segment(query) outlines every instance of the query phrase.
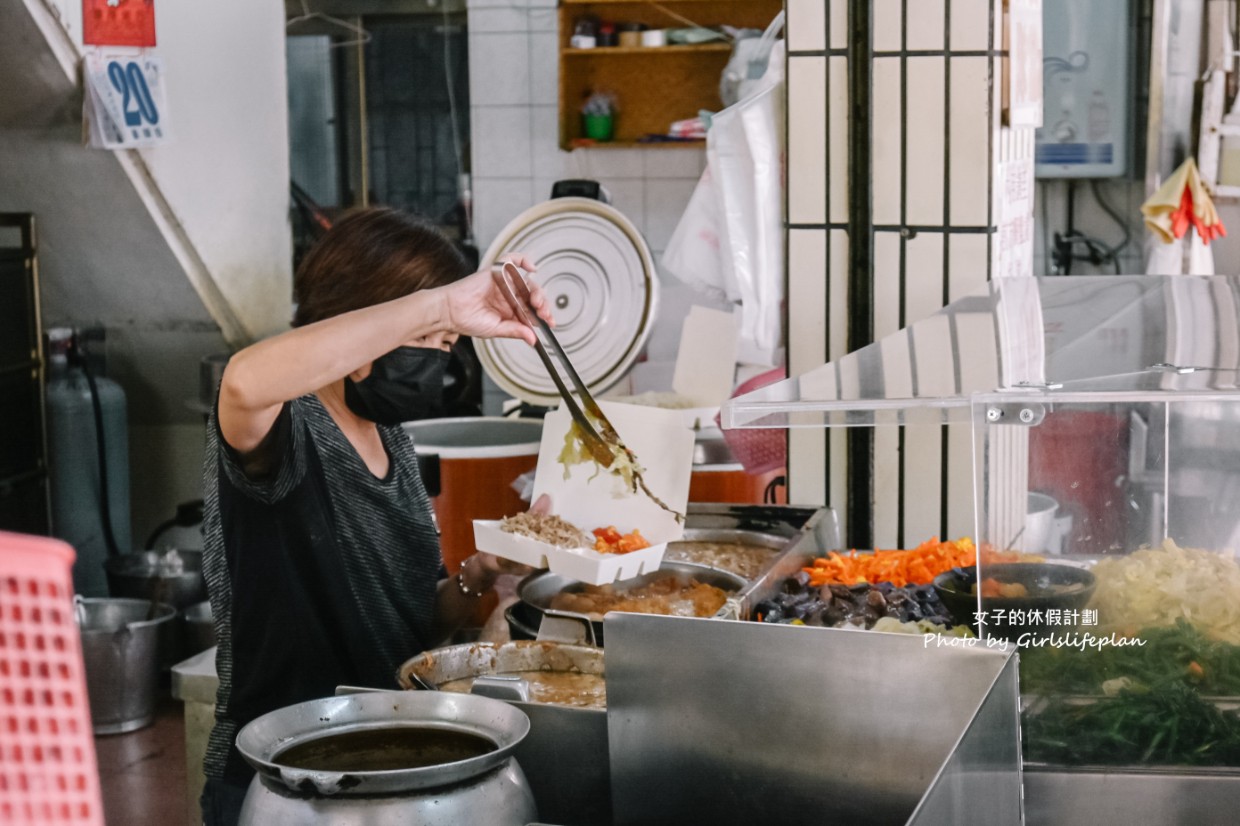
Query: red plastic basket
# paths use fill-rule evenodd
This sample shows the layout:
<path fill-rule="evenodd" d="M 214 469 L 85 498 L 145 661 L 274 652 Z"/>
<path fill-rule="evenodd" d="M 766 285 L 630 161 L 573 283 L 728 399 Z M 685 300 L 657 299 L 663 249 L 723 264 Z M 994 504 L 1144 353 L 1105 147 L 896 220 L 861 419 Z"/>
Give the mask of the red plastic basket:
<path fill-rule="evenodd" d="M 723 429 L 723 437 L 733 455 L 748 473 L 756 475 L 786 468 L 787 431 L 781 428 Z M 733 399 L 785 378 L 785 371 L 780 367 L 753 377 L 741 384 L 733 394 Z M 721 421 L 717 415 L 716 422 Z"/>
<path fill-rule="evenodd" d="M 79 632 L 74 615 L 71 569 L 75 556 L 73 549 L 61 541 L 0 532 L 0 824 L 104 824 L 104 819 Z"/>

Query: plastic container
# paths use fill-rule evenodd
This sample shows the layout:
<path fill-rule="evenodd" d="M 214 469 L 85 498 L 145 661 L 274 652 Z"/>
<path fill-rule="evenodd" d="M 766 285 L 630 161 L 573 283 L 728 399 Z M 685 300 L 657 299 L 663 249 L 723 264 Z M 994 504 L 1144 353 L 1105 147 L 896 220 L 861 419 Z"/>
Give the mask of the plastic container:
<path fill-rule="evenodd" d="M 787 462 L 787 435 L 784 428 L 756 428 L 752 429 L 723 429 L 723 437 L 732 453 L 748 473 L 756 475 L 784 468 Z M 732 397 L 741 396 L 784 378 L 784 369 L 778 368 L 753 377 L 741 384 L 734 393 Z"/>
<path fill-rule="evenodd" d="M 158 604 L 152 613 L 150 601 L 133 599 L 79 599 L 77 605 L 94 733 L 100 735 L 123 733 L 143 728 L 153 722 L 160 667 L 159 656 L 160 627 L 172 621 L 176 613 L 170 605 Z"/>
<path fill-rule="evenodd" d="M 526 537 L 502 531 L 499 520 L 474 520 L 475 540 L 479 549 L 534 568 L 548 569 L 557 574 L 594 585 L 600 585 L 630 578 L 658 570 L 667 546 L 666 541 L 656 543 L 647 548 L 623 554 L 600 553 L 589 549 L 570 549 L 558 547 Z"/>
<path fill-rule="evenodd" d="M 75 554 L 71 547 L 60 541 L 0 532 L 0 823 L 81 824 L 102 826 L 104 822 L 80 641 L 73 615 L 71 572 Z"/>
<path fill-rule="evenodd" d="M 614 132 L 614 116 L 610 114 L 582 114 L 582 130 L 584 137 L 597 141 L 606 142 L 612 139 Z"/>
<path fill-rule="evenodd" d="M 661 47 L 667 45 L 667 35 L 666 30 L 658 29 L 651 29 L 640 32 L 640 43 L 642 47 Z"/>
<path fill-rule="evenodd" d="M 641 46 L 641 32 L 646 29 L 645 24 L 639 23 L 631 23 L 625 22 L 617 25 L 618 46 L 632 48 Z"/>
<path fill-rule="evenodd" d="M 599 406 L 621 439 L 643 465 L 646 486 L 666 503 L 670 513 L 644 494 L 633 492 L 621 478 L 602 471 L 592 460 L 561 465 L 560 458 L 572 420 L 563 406 L 547 414 L 544 421 L 531 501 L 537 502 L 543 495 L 550 497 L 552 512 L 587 534 L 597 528 L 613 526 L 623 534 L 638 529 L 651 546 L 624 554 L 600 553 L 590 548 L 567 549 L 503 531 L 498 520 L 474 520 L 474 536 L 477 549 L 597 586 L 658 569 L 667 543 L 682 538 L 684 525 L 674 516 L 686 511 L 694 445 L 693 432 L 684 426 L 680 411 L 600 401 Z"/>

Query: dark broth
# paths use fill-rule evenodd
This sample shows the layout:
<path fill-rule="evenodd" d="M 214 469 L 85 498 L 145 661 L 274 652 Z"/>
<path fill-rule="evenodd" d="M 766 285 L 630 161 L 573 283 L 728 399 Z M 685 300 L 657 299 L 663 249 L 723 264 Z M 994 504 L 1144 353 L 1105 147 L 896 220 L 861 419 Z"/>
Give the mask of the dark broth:
<path fill-rule="evenodd" d="M 496 750 L 496 744 L 489 739 L 470 733 L 436 728 L 400 726 L 395 727 L 354 731 L 318 738 L 295 745 L 277 754 L 271 762 L 294 768 L 313 771 L 358 772 L 397 770 L 428 767 L 473 758 Z"/>

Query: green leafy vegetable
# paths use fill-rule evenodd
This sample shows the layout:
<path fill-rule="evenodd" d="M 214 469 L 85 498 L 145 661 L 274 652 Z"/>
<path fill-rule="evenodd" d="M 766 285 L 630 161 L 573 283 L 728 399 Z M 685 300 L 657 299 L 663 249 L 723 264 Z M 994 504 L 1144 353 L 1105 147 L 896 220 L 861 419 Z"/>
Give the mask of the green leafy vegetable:
<path fill-rule="evenodd" d="M 1177 681 L 1196 688 L 1201 694 L 1240 696 L 1240 646 L 1210 638 L 1188 621 L 1180 619 L 1171 627 L 1145 628 L 1135 636 L 1145 641 L 1145 645 L 1124 647 L 1110 646 L 1099 649 L 1038 648 L 1022 651 L 1020 668 L 1022 691 L 1026 693 L 1060 693 L 1093 694 L 1105 693 L 1104 684 L 1125 678 L 1131 687 L 1148 687 L 1171 681 Z"/>
<path fill-rule="evenodd" d="M 1129 765 L 1240 766 L 1240 717 L 1235 710 L 1223 710 L 1201 698 L 1195 690 L 1181 681 L 1172 681 L 1147 689 L 1124 689 L 1116 696 L 1083 703 L 1064 698 L 1051 699 L 1044 709 L 1025 711 L 1022 723 L 1026 761 L 1067 765 Z"/>

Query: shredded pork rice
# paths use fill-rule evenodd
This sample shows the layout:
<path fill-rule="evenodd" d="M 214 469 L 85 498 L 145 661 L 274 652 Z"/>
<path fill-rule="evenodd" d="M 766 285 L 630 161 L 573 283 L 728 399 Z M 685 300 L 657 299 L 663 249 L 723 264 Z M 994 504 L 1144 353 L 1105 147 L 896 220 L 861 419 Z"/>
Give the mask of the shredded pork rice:
<path fill-rule="evenodd" d="M 593 543 L 589 541 L 585 533 L 570 523 L 555 515 L 530 512 L 526 512 L 504 518 L 501 523 L 501 530 L 535 539 L 558 547 L 573 548 L 592 547 Z"/>

